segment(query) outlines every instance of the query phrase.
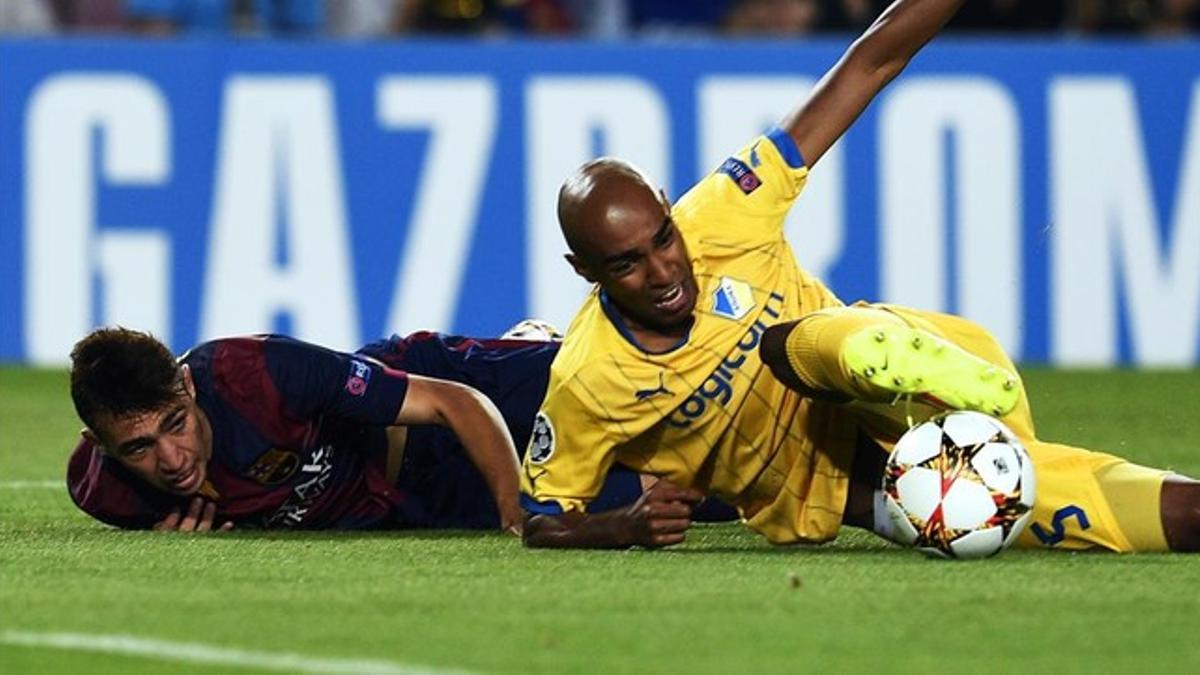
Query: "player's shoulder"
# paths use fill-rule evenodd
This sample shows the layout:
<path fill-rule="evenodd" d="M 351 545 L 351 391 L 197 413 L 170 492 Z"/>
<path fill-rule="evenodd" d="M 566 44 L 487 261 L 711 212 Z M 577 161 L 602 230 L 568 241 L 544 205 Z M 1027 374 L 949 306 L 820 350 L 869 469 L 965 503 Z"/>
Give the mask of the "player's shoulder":
<path fill-rule="evenodd" d="M 86 439 L 81 439 L 74 449 L 68 462 L 66 481 L 69 495 L 78 508 L 97 520 L 117 527 L 138 529 L 151 527 L 159 518 L 158 513 L 164 513 L 169 507 L 167 498 L 158 494 L 138 481 L 112 459 L 105 456 L 100 448 Z"/>
<path fill-rule="evenodd" d="M 198 372 L 207 374 L 217 381 L 244 380 L 252 376 L 312 357 L 315 353 L 329 351 L 322 347 L 287 336 L 275 334 L 254 334 L 220 338 L 201 343 L 181 356 L 180 362 L 189 366 L 194 374 Z"/>
<path fill-rule="evenodd" d="M 572 323 L 551 366 L 550 392 L 599 367 L 598 360 L 603 358 L 603 349 L 608 342 L 604 325 L 597 320 L 598 304 L 590 297 Z"/>
<path fill-rule="evenodd" d="M 637 356 L 637 350 L 633 348 L 606 312 L 599 293 L 593 292 L 585 302 L 568 329 L 552 367 L 552 380 L 565 381 L 582 377 L 593 377 L 612 374 L 614 370 L 623 367 L 633 367 L 640 360 Z"/>
<path fill-rule="evenodd" d="M 188 365 L 194 372 L 198 369 L 211 369 L 215 363 L 227 360 L 241 360 L 261 358 L 264 351 L 266 338 L 275 336 L 261 335 L 246 335 L 218 338 L 199 343 L 179 356 L 179 363 Z"/>
<path fill-rule="evenodd" d="M 288 353 L 294 341 L 283 336 L 264 334 L 255 334 L 214 339 L 197 345 L 180 357 L 180 363 L 189 366 L 203 406 L 231 405 L 245 413 L 278 399 L 277 372 L 280 364 L 292 360 Z"/>
<path fill-rule="evenodd" d="M 644 352 L 631 342 L 604 312 L 598 300 L 592 300 L 568 330 L 561 349 L 552 364 L 547 399 L 553 408 L 567 407 L 590 411 L 608 418 L 626 420 L 640 417 L 644 412 L 638 392 L 660 382 L 660 375 L 671 358 L 671 354 L 661 355 Z"/>
<path fill-rule="evenodd" d="M 780 200 L 789 201 L 797 196 L 806 181 L 808 169 L 795 141 L 788 133 L 778 128 L 774 128 L 764 134 L 754 138 L 739 150 L 726 158 L 678 200 L 674 211 L 677 220 L 688 221 L 692 216 L 709 215 L 711 211 L 723 209 L 752 212 L 759 208 L 774 212 L 773 206 Z M 721 231 L 730 231 L 722 222 Z"/>

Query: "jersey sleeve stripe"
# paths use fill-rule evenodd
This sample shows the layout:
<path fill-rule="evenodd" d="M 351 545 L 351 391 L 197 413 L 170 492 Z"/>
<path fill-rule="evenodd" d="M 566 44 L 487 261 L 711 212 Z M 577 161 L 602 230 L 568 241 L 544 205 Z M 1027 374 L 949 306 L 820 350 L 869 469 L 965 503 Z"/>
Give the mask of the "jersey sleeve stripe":
<path fill-rule="evenodd" d="M 789 166 L 794 169 L 804 168 L 806 164 L 794 139 L 785 131 L 778 127 L 774 127 L 766 134 L 775 146 Z"/>

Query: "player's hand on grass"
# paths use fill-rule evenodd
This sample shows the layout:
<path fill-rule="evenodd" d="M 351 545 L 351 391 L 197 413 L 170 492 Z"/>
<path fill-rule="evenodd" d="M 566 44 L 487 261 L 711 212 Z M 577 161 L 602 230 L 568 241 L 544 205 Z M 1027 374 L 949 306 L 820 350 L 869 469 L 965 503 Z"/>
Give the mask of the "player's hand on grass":
<path fill-rule="evenodd" d="M 626 510 L 630 544 L 654 548 L 682 543 L 690 526 L 693 508 L 703 499 L 703 494 L 693 488 L 684 488 L 664 480 L 659 480 Z"/>
<path fill-rule="evenodd" d="M 699 491 L 680 487 L 667 481 L 658 481 L 646 490 L 635 503 L 625 508 L 592 514 L 571 510 L 556 514 L 531 513 L 524 525 L 523 539 L 526 546 L 537 548 L 628 548 L 634 546 L 658 548 L 683 542 L 690 524 L 693 510 L 703 497 Z"/>
<path fill-rule="evenodd" d="M 500 528 L 503 533 L 521 537 L 525 518 L 524 512 L 516 498 L 508 502 L 498 505 L 500 516 Z"/>
<path fill-rule="evenodd" d="M 216 503 L 199 497 L 193 497 L 190 502 L 186 511 L 178 508 L 171 511 L 165 518 L 154 525 L 153 530 L 158 531 L 203 532 L 212 531 L 216 514 Z M 216 529 L 222 532 L 233 529 L 232 521 L 226 521 Z"/>

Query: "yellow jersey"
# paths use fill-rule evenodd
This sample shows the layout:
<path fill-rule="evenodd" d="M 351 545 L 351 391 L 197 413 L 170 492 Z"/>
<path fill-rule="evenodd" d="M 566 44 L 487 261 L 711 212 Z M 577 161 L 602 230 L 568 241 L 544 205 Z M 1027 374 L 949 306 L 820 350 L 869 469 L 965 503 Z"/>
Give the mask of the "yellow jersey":
<path fill-rule="evenodd" d="M 523 505 L 533 512 L 583 511 L 596 495 L 612 462 L 717 496 L 738 507 L 748 525 L 777 543 L 826 541 L 836 536 L 844 507 L 856 430 L 843 407 L 808 400 L 779 382 L 759 359 L 758 346 L 765 328 L 824 307 L 842 305 L 833 293 L 799 267 L 783 232 L 783 219 L 805 185 L 808 172 L 792 139 L 780 129 L 758 138 L 696 185 L 673 206 L 672 215 L 688 249 L 699 290 L 693 325 L 685 340 L 667 353 L 646 353 L 628 335 L 621 320 L 599 289 L 593 290 L 573 320 L 551 369 L 548 391 L 538 413 L 522 472 Z"/>

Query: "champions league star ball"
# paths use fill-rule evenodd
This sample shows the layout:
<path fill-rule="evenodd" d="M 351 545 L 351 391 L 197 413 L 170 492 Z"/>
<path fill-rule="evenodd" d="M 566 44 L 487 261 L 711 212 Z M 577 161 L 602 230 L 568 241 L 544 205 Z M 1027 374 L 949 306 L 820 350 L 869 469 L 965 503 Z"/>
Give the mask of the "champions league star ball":
<path fill-rule="evenodd" d="M 900 438 L 889 458 L 884 473 L 883 494 L 896 539 L 932 556 L 955 558 L 978 558 L 992 555 L 1013 543 L 1030 518 L 1035 494 L 1035 477 L 1030 457 L 1014 434 L 1001 422 L 980 412 L 960 411 L 940 416 L 913 427 Z"/>
<path fill-rule="evenodd" d="M 501 339 L 540 341 L 561 341 L 564 336 L 562 332 L 548 322 L 537 319 L 525 319 L 510 328 L 501 335 Z"/>

